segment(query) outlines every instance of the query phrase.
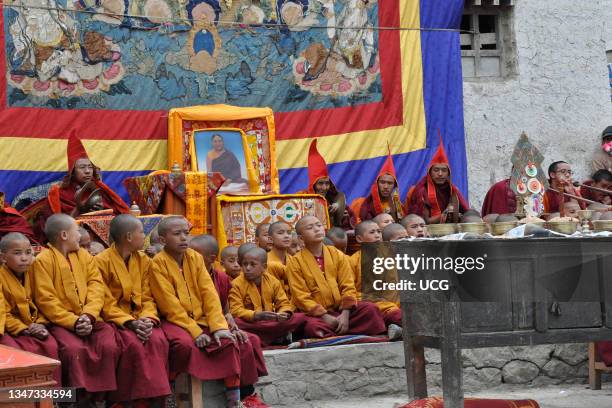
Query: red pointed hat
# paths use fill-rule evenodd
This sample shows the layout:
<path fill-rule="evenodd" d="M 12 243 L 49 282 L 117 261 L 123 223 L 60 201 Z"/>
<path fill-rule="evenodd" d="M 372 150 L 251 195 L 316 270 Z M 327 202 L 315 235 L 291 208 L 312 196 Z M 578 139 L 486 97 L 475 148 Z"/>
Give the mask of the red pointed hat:
<path fill-rule="evenodd" d="M 68 172 L 72 171 L 77 160 L 83 158 L 90 159 L 81 141 L 76 134 L 76 130 L 73 129 L 69 136 L 67 148 Z"/>
<path fill-rule="evenodd" d="M 444 147 L 441 134 L 440 135 L 440 140 L 439 145 L 435 153 L 432 158 L 428 167 L 429 171 L 433 165 L 438 164 L 446 164 L 449 168 L 449 172 L 450 170 L 449 161 L 446 153 Z"/>
<path fill-rule="evenodd" d="M 308 157 L 308 169 L 309 181 L 308 190 L 310 193 L 314 193 L 314 186 L 318 180 L 324 177 L 330 178 L 328 172 L 327 165 L 324 159 L 320 154 L 317 149 L 317 139 L 314 139 L 310 145 Z"/>
<path fill-rule="evenodd" d="M 431 206 L 431 216 L 436 216 L 441 214 L 442 210 L 439 206 L 437 198 L 436 188 L 430 173 L 432 166 L 438 164 L 444 164 L 448 167 L 449 175 L 449 182 L 451 190 L 451 195 L 456 192 L 456 190 L 451 181 L 451 171 L 449 161 L 446 153 L 444 147 L 441 133 L 439 129 L 439 145 L 429 164 L 426 175 L 427 183 L 427 193 L 429 202 Z"/>
<path fill-rule="evenodd" d="M 388 155 L 375 180 L 371 187 L 370 191 L 375 209 L 379 213 L 383 212 L 378 189 L 378 179 L 384 175 L 390 175 L 394 178 L 396 189 L 398 184 L 396 174 L 392 157 L 390 152 L 390 148 L 388 146 Z M 395 194 L 397 194 L 397 190 L 395 190 Z"/>

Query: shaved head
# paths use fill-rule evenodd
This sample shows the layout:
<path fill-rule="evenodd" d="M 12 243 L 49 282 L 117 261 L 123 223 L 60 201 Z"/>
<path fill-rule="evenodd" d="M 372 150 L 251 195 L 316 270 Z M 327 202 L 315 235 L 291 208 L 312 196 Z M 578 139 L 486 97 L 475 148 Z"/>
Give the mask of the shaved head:
<path fill-rule="evenodd" d="M 394 223 L 389 224 L 383 229 L 382 234 L 383 241 L 388 241 L 396 239 L 401 236 L 406 236 L 408 235 L 405 227 L 400 224 Z"/>
<path fill-rule="evenodd" d="M 483 217 L 483 221 L 490 224 L 496 222 L 497 218 L 498 218 L 499 214 L 495 213 L 490 213 Z"/>
<path fill-rule="evenodd" d="M 216 255 L 219 251 L 219 246 L 217 240 L 211 235 L 206 234 L 203 234 L 192 237 L 190 243 L 190 247 L 194 248 L 195 247 L 203 251 L 202 255 L 206 254 L 207 255 Z"/>
<path fill-rule="evenodd" d="M 75 219 L 70 216 L 66 214 L 55 214 L 48 218 L 45 224 L 44 232 L 48 240 L 51 244 L 55 244 L 59 238 L 62 231 L 68 231 L 73 224 L 75 223 Z"/>
<path fill-rule="evenodd" d="M 365 220 L 356 225 L 355 230 L 355 236 L 361 236 L 366 232 L 367 228 L 371 227 L 373 223 L 374 224 L 377 225 L 377 223 L 372 220 Z"/>
<path fill-rule="evenodd" d="M 17 232 L 12 232 L 5 235 L 0 241 L 0 252 L 5 253 L 16 243 L 26 242 L 30 243 L 27 237 L 21 233 Z"/>
<path fill-rule="evenodd" d="M 127 233 L 134 232 L 142 223 L 139 219 L 132 215 L 128 214 L 121 214 L 112 219 L 110 226 L 110 235 L 113 241 L 117 243 L 121 243 L 125 237 Z"/>
<path fill-rule="evenodd" d="M 306 222 L 311 220 L 316 217 L 311 215 L 307 215 L 299 219 L 295 225 L 295 229 L 299 236 L 301 234 L 301 230 L 303 226 Z"/>
<path fill-rule="evenodd" d="M 408 214 L 408 215 L 401 219 L 400 224 L 406 229 L 408 225 L 413 222 L 425 222 L 423 218 L 417 214 Z"/>
<path fill-rule="evenodd" d="M 481 216 L 480 212 L 474 209 L 469 209 L 465 211 L 463 215 L 466 216 L 474 216 L 481 217 Z"/>
<path fill-rule="evenodd" d="M 184 223 L 189 224 L 185 217 L 177 215 L 171 215 L 173 216 L 164 217 L 160 222 L 157 227 L 159 237 L 160 236 L 164 236 L 170 231 L 172 227 L 179 223 Z"/>
<path fill-rule="evenodd" d="M 260 237 L 263 233 L 264 231 L 268 231 L 271 226 L 267 223 L 263 223 L 261 224 L 260 224 L 256 227 L 255 234 L 256 237 Z"/>
<path fill-rule="evenodd" d="M 81 237 L 85 237 L 85 236 L 89 237 L 89 232 L 84 227 L 80 226 L 79 227 L 79 232 L 81 236 Z"/>
<path fill-rule="evenodd" d="M 518 221 L 518 218 L 512 214 L 502 214 L 497 217 L 496 222 L 505 222 Z"/>
<path fill-rule="evenodd" d="M 245 253 L 254 248 L 255 248 L 259 247 L 256 244 L 252 243 L 245 243 L 241 245 L 240 245 L 237 252 L 238 258 L 239 263 L 242 264 L 242 260 L 244 256 Z"/>
<path fill-rule="evenodd" d="M 393 217 L 389 214 L 385 213 L 381 213 L 376 216 L 372 219 L 376 224 L 378 224 L 381 229 L 382 229 L 387 225 L 394 222 L 394 221 Z"/>
<path fill-rule="evenodd" d="M 230 257 L 237 257 L 238 255 L 238 248 L 232 245 L 229 245 L 224 248 L 221 252 L 220 256 L 222 261 Z"/>
<path fill-rule="evenodd" d="M 269 225 L 268 231 L 269 235 L 272 235 L 276 229 L 282 226 L 288 226 L 290 225 L 283 221 L 277 221 Z"/>
<path fill-rule="evenodd" d="M 267 253 L 264 249 L 257 247 L 249 249 L 245 252 L 243 258 L 248 255 L 254 257 L 259 260 L 262 264 L 266 264 L 267 262 Z"/>
<path fill-rule="evenodd" d="M 339 227 L 332 227 L 327 233 L 326 235 L 331 239 L 347 239 L 347 235 L 344 229 L 343 229 Z"/>
<path fill-rule="evenodd" d="M 323 240 L 323 244 L 329 246 L 334 246 L 334 242 L 329 238 L 328 237 L 324 237 Z"/>

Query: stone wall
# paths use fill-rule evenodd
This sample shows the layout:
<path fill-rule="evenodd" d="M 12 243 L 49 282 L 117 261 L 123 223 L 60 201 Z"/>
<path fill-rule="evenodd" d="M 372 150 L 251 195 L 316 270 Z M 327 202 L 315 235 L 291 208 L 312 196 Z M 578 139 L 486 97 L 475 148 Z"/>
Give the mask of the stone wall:
<path fill-rule="evenodd" d="M 606 57 L 606 36 L 611 41 L 609 24 L 612 19 L 612 9 L 608 0 L 592 0 L 580 2 L 579 7 L 575 0 L 516 0 L 514 8 L 514 26 L 518 66 L 517 75 L 508 78 L 484 81 L 464 81 L 464 104 L 470 199 L 472 206 L 479 208 L 492 179 L 499 180 L 508 176 L 511 167 L 510 156 L 521 132 L 525 131 L 545 156 L 545 168 L 554 160 L 565 160 L 573 164 L 579 180 L 588 177 L 590 157 L 605 126 L 612 124 L 612 113 Z"/>
<path fill-rule="evenodd" d="M 298 401 L 329 400 L 406 393 L 406 377 L 402 342 L 392 343 L 342 346 L 307 350 L 288 351 L 284 350 L 266 351 L 265 356 L 270 376 L 261 378 L 258 389 L 265 401 L 273 406 L 288 405 Z M 586 383 L 588 378 L 587 344 L 566 344 L 562 345 L 545 345 L 526 347 L 507 347 L 463 350 L 464 384 L 467 393 L 489 389 L 503 383 L 522 384 L 527 387 L 568 383 Z M 442 383 L 439 350 L 426 350 L 428 389 L 439 394 Z"/>

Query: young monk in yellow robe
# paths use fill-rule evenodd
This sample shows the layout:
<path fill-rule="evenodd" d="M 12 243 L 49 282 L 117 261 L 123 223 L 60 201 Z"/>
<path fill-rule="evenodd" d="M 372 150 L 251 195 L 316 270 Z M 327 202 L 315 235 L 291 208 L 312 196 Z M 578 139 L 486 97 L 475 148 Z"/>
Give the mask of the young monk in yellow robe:
<path fill-rule="evenodd" d="M 375 302 L 382 315 L 384 322 L 388 329 L 388 335 L 391 340 L 401 337 L 401 329 L 402 319 L 401 310 L 398 303 L 383 300 Z M 355 226 L 355 237 L 358 244 L 382 242 L 382 236 L 379 225 L 371 220 L 365 220 Z M 361 299 L 362 276 L 361 271 L 361 249 L 350 256 L 350 261 L 358 293 L 358 298 Z M 393 226 L 398 224 L 389 224 Z M 406 230 L 402 231 L 407 234 Z"/>
<path fill-rule="evenodd" d="M 45 226 L 45 234 L 49 242 L 49 248 L 37 256 L 33 266 L 35 279 L 34 298 L 39 310 L 53 325 L 48 329 L 59 345 L 59 356 L 62 363 L 63 385 L 85 390 L 90 393 L 112 391 L 117 388 L 116 377 L 116 368 L 120 352 L 115 336 L 115 331 L 112 326 L 100 320 L 100 313 L 105 301 L 105 286 L 93 258 L 85 249 L 79 248 L 80 235 L 75 219 L 65 214 L 55 214 L 48 219 Z M 92 395 L 82 395 L 78 400 L 85 399 Z"/>
<path fill-rule="evenodd" d="M 219 251 L 218 242 L 212 235 L 202 234 L 191 238 L 189 246 L 203 256 L 205 269 L 210 275 L 220 300 L 222 309 L 230 330 L 237 339 L 239 344 L 241 370 L 240 375 L 241 383 L 240 396 L 244 405 L 253 405 L 261 402 L 253 386 L 257 381 L 259 376 L 267 375 L 267 371 L 260 340 L 257 335 L 241 330 L 235 321 L 229 306 L 229 293 L 233 284 L 229 277 L 214 265 Z"/>
<path fill-rule="evenodd" d="M 260 248 L 255 248 L 250 250 L 244 255 L 242 267 L 245 272 L 232 282 L 229 298 L 231 312 L 240 328 L 259 336 L 264 346 L 269 345 L 291 333 L 297 332 L 301 333 L 306 322 L 306 316 L 301 313 L 294 313 L 294 307 L 289 300 L 283 288 L 283 284 L 270 273 L 266 272 L 268 264 L 266 252 Z"/>
<path fill-rule="evenodd" d="M 288 224 L 282 221 L 278 221 L 271 224 L 268 231 L 268 235 L 271 242 L 271 249 L 268 253 L 268 262 L 278 262 L 285 266 L 288 255 L 288 251 L 291 245 L 292 239 L 291 235 L 292 229 Z"/>
<path fill-rule="evenodd" d="M 160 321 L 150 287 L 150 259 L 141 251 L 144 245 L 145 236 L 142 223 L 138 218 L 128 214 L 122 214 L 115 217 L 110 224 L 110 235 L 113 241 L 113 245 L 95 257 L 103 279 L 108 288 L 107 299 L 102 315 L 106 322 L 115 324 L 121 343 L 121 356 L 118 364 L 117 377 L 118 388 L 107 395 L 107 400 L 121 402 L 141 400 L 145 403 L 161 403 L 171 392 L 169 382 L 166 374 L 168 370 L 168 343 L 160 327 Z"/>
<path fill-rule="evenodd" d="M 293 303 L 299 310 L 310 316 L 318 318 L 318 325 L 312 330 L 307 326 L 305 335 L 309 337 L 326 337 L 345 334 L 360 334 L 375 335 L 385 332 L 385 324 L 375 304 L 367 302 L 358 302 L 353 276 L 347 257 L 334 247 L 324 245 L 325 230 L 320 220 L 313 216 L 305 216 L 296 223 L 296 230 L 305 244 L 305 248 L 287 261 L 287 272 Z"/>
<path fill-rule="evenodd" d="M 30 242 L 26 236 L 18 232 L 11 232 L 3 237 L 0 241 L 0 259 L 5 263 L 0 269 L 0 301 L 1 305 L 0 313 L 6 322 L 6 332 L 0 341 L 2 344 L 59 360 L 57 343 L 47 330 L 48 321 L 38 310 L 32 299 L 33 276 L 31 266 L 34 261 L 33 251 Z M 57 386 L 61 386 L 61 368 L 55 369 L 54 378 Z M 4 329 L 4 320 L 0 323 Z"/>
<path fill-rule="evenodd" d="M 151 272 L 151 287 L 153 295 L 163 318 L 162 327 L 170 346 L 169 365 L 171 379 L 184 372 L 203 380 L 224 380 L 228 407 L 240 407 L 240 355 L 236 337 L 229 331 L 216 290 L 210 275 L 207 271 L 202 256 L 189 247 L 189 224 L 183 216 L 171 216 L 163 219 L 158 226 L 158 232 L 164 248 L 153 260 Z"/>

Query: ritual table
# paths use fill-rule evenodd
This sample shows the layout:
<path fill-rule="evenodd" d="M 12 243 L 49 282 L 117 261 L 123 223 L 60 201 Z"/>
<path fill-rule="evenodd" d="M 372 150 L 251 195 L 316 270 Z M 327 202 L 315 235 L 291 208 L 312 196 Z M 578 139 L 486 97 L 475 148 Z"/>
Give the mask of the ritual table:
<path fill-rule="evenodd" d="M 541 344 L 588 342 L 612 339 L 612 238 L 544 238 L 539 239 L 502 239 L 453 241 L 417 241 L 396 243 L 394 247 L 396 253 L 417 257 L 435 255 L 458 257 L 482 254 L 486 260 L 486 273 L 467 276 L 455 287 L 450 292 L 429 293 L 402 291 L 400 295 L 403 318 L 403 333 L 409 396 L 413 399 L 426 398 L 427 392 L 424 347 L 441 349 L 444 408 L 463 408 L 463 393 L 461 349 L 506 346 L 527 346 Z M 398 270 L 399 280 L 414 280 L 416 276 L 405 270 Z M 496 299 L 478 303 L 477 298 L 486 299 L 489 293 L 496 293 Z"/>
<path fill-rule="evenodd" d="M 96 239 L 97 240 L 102 242 L 106 247 L 110 247 L 110 224 L 114 216 L 112 215 L 104 215 L 102 216 L 86 216 L 77 218 L 77 224 L 92 232 Z M 164 217 L 164 215 L 156 214 L 150 215 L 136 217 L 142 222 L 145 236 L 145 248 L 149 245 L 151 232 L 156 228 L 159 223 Z"/>
<path fill-rule="evenodd" d="M 16 400 L 10 398 L 11 394 L 9 390 L 14 390 L 33 389 L 45 387 L 52 387 L 56 384 L 53 378 L 53 372 L 60 365 L 59 361 L 35 354 L 9 347 L 0 345 L 0 406 L 10 408 L 14 407 L 25 408 L 34 407 L 45 408 L 49 408 L 53 407 L 52 400 L 42 400 L 35 402 L 27 402 Z"/>

